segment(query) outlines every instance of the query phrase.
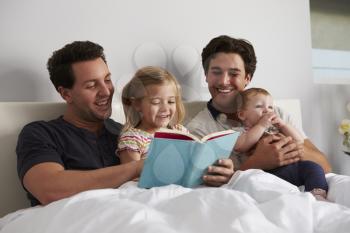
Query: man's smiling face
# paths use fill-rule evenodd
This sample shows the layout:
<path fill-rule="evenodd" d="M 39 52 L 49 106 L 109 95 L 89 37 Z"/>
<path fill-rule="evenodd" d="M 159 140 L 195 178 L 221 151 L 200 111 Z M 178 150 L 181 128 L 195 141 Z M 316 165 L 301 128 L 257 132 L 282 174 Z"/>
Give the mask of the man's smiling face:
<path fill-rule="evenodd" d="M 249 83 L 251 79 L 250 75 L 246 75 L 245 69 L 244 62 L 240 55 L 235 53 L 225 53 L 221 52 L 214 55 L 214 57 L 210 59 L 208 71 L 206 75 L 206 81 L 207 81 L 209 90 L 213 100 L 213 106 L 218 110 L 227 113 L 234 111 L 234 100 L 237 94 L 245 88 Z"/>
<path fill-rule="evenodd" d="M 111 75 L 105 62 L 100 58 L 76 63 L 72 65 L 75 78 L 75 82 L 72 88 L 68 90 L 67 100 L 77 117 L 84 121 L 93 122 L 100 122 L 110 117 L 112 109 L 111 107 L 114 90 L 113 84 L 111 80 Z"/>

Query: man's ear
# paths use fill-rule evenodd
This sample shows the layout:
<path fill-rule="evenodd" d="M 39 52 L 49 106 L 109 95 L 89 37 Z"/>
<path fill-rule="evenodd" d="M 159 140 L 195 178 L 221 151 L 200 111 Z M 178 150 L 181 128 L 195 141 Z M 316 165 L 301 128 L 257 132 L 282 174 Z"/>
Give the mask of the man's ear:
<path fill-rule="evenodd" d="M 251 81 L 251 75 L 249 74 L 247 74 L 245 78 L 246 83 L 245 86 L 245 87 L 248 86 Z"/>
<path fill-rule="evenodd" d="M 63 99 L 68 103 L 71 103 L 72 101 L 72 97 L 71 90 L 67 88 L 65 88 L 61 86 L 59 88 L 58 86 L 58 91 Z"/>

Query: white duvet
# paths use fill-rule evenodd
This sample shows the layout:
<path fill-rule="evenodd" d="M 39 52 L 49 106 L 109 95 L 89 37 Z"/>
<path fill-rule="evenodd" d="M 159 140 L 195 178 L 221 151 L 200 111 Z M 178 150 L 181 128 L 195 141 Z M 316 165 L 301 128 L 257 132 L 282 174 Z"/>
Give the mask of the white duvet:
<path fill-rule="evenodd" d="M 218 233 L 233 232 L 264 232 L 268 233 L 295 232 L 301 233 L 316 232 L 333 233 L 350 232 L 350 208 L 329 202 L 316 201 L 311 194 L 301 192 L 294 186 L 274 176 L 259 170 L 250 170 L 236 173 L 228 184 L 220 188 L 201 187 L 196 189 L 191 189 L 173 185 L 149 189 L 138 189 L 135 182 L 130 182 L 117 189 L 108 189 L 88 191 L 50 204 L 44 207 L 38 207 L 21 210 L 8 215 L 0 219 L 0 233 L 62 233 L 69 232 L 76 233 L 80 232 L 103 233 L 127 233 L 140 232 L 159 233 L 182 232 Z"/>

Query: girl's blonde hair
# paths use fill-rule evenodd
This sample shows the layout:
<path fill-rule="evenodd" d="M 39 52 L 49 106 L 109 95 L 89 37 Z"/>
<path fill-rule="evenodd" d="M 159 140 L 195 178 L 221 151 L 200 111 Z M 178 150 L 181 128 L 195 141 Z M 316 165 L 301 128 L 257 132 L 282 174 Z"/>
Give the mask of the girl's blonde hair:
<path fill-rule="evenodd" d="M 122 102 L 126 121 L 123 129 L 124 131 L 137 126 L 141 120 L 141 116 L 139 112 L 135 109 L 133 105 L 135 101 L 139 101 L 146 97 L 147 95 L 145 87 L 152 85 L 157 85 L 172 84 L 175 90 L 176 108 L 176 112 L 174 117 L 169 124 L 171 126 L 181 123 L 184 118 L 185 112 L 183 103 L 181 97 L 181 88 L 176 79 L 171 73 L 166 70 L 159 67 L 148 66 L 138 70 L 133 77 L 125 86 L 122 91 Z"/>

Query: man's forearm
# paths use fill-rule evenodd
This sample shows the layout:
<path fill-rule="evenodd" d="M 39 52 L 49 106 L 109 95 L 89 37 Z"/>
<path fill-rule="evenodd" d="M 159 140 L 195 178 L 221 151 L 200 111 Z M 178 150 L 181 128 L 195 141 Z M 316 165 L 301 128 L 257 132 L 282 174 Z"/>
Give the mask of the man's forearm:
<path fill-rule="evenodd" d="M 273 164 L 269 164 L 260 159 L 262 158 L 261 157 L 252 155 L 253 156 L 249 156 L 247 160 L 245 161 L 240 165 L 239 170 L 256 169 L 263 169 L 265 170 L 275 168 L 271 166 Z"/>
<path fill-rule="evenodd" d="M 47 204 L 53 201 L 59 200 L 87 190 L 105 188 L 115 188 L 126 182 L 135 178 L 139 175 L 142 167 L 142 161 L 137 161 L 126 164 L 115 166 L 94 170 L 86 171 L 64 170 L 65 169 L 58 170 L 59 165 L 52 163 L 45 163 L 37 165 L 28 171 L 24 178 L 23 182 L 28 191 L 32 193 L 42 204 Z"/>
<path fill-rule="evenodd" d="M 330 164 L 323 153 L 316 148 L 311 142 L 310 140 L 306 139 L 305 138 L 304 145 L 304 160 L 309 160 L 314 162 L 318 164 L 323 168 L 325 173 L 328 173 L 332 171 L 331 165 Z"/>

